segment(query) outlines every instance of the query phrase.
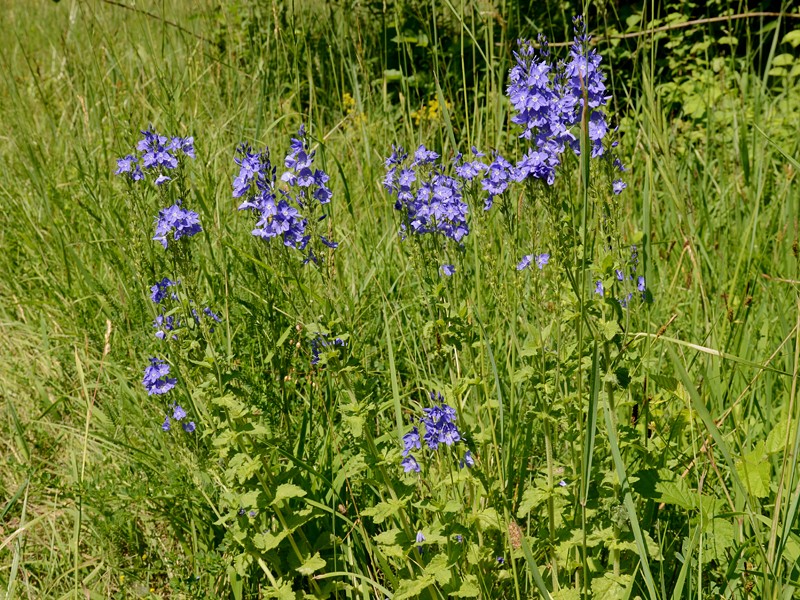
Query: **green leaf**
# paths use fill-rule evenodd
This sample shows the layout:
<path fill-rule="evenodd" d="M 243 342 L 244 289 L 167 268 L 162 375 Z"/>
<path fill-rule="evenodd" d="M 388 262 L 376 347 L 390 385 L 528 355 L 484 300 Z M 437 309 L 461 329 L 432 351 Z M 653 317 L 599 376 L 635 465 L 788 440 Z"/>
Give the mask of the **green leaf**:
<path fill-rule="evenodd" d="M 448 563 L 448 558 L 446 554 L 440 553 L 433 558 L 425 567 L 425 572 L 427 576 L 431 576 L 441 586 L 447 585 L 451 577 L 451 572 Z"/>
<path fill-rule="evenodd" d="M 393 516 L 403 509 L 406 503 L 406 499 L 389 499 L 391 500 L 381 502 L 362 511 L 362 515 L 368 516 L 372 517 L 374 523 L 378 524 L 381 523 L 388 518 Z"/>
<path fill-rule="evenodd" d="M 551 495 L 547 490 L 540 487 L 528 487 L 524 492 L 516 515 L 521 519 L 526 517 L 534 508 L 543 505 Z"/>
<path fill-rule="evenodd" d="M 403 580 L 398 587 L 394 596 L 394 600 L 403 600 L 409 598 L 418 598 L 426 588 L 433 583 L 433 577 L 427 574 L 420 578 L 413 580 Z"/>
<path fill-rule="evenodd" d="M 789 43 L 792 47 L 796 47 L 800 45 L 800 29 L 796 29 L 787 33 L 782 39 L 782 43 Z"/>
<path fill-rule="evenodd" d="M 735 544 L 735 529 L 733 525 L 729 520 L 720 518 L 713 518 L 705 521 L 703 530 L 706 535 L 704 537 L 704 549 L 702 553 L 702 559 L 704 563 L 714 560 L 721 564 L 727 564 L 729 561 L 728 550 L 733 548 Z"/>
<path fill-rule="evenodd" d="M 274 534 L 270 532 L 261 533 L 253 535 L 253 544 L 264 553 L 277 547 L 284 538 L 288 535 L 289 531 L 282 531 L 277 534 Z"/>
<path fill-rule="evenodd" d="M 607 572 L 601 577 L 594 578 L 592 581 L 592 594 L 594 598 L 601 598 L 604 600 L 625 600 L 628 596 L 627 589 L 631 584 L 633 577 L 627 574 L 623 574 L 616 576 Z"/>
<path fill-rule="evenodd" d="M 757 498 L 764 498 L 768 496 L 769 492 L 769 488 L 771 467 L 769 461 L 764 460 L 765 450 L 765 444 L 762 440 L 754 448 L 751 452 L 745 453 L 743 457 L 736 460 L 736 471 L 747 490 Z"/>
<path fill-rule="evenodd" d="M 326 561 L 320 556 L 319 551 L 306 560 L 302 565 L 296 568 L 299 573 L 306 576 L 311 576 L 316 571 L 326 566 Z"/>
<path fill-rule="evenodd" d="M 781 420 L 771 429 L 767 437 L 766 444 L 766 453 L 771 454 L 780 453 L 784 451 L 788 424 L 786 420 Z"/>
<path fill-rule="evenodd" d="M 489 507 L 470 515 L 470 522 L 478 525 L 479 529 L 486 530 L 494 529 L 498 530 L 502 530 L 497 511 L 493 508 Z"/>
<path fill-rule="evenodd" d="M 399 528 L 392 528 L 377 535 L 374 538 L 377 543 L 383 545 L 402 544 L 405 540 L 405 535 Z"/>
<path fill-rule="evenodd" d="M 604 338 L 608 341 L 612 340 L 621 330 L 619 325 L 616 320 L 601 320 L 599 324 L 600 330 Z"/>
<path fill-rule="evenodd" d="M 696 509 L 698 505 L 695 495 L 688 487 L 683 479 L 677 479 L 672 481 L 659 481 L 656 485 L 657 499 L 661 502 L 667 504 L 672 504 L 688 510 Z"/>
<path fill-rule="evenodd" d="M 468 574 L 462 582 L 458 590 L 449 594 L 450 597 L 469 598 L 479 597 L 481 592 L 476 575 Z"/>
<path fill-rule="evenodd" d="M 248 407 L 234 396 L 230 394 L 217 398 L 212 398 L 211 402 L 227 411 L 229 418 L 233 419 L 237 419 L 249 413 Z"/>
<path fill-rule="evenodd" d="M 275 497 L 272 501 L 272 506 L 283 500 L 293 498 L 306 496 L 306 491 L 294 484 L 287 483 L 279 485 L 275 493 Z"/>

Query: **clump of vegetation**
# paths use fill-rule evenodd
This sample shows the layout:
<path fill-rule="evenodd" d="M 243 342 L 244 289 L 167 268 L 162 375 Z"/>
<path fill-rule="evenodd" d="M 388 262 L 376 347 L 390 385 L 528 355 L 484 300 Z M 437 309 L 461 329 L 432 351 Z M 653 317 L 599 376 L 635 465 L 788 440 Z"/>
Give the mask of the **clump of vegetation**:
<path fill-rule="evenodd" d="M 446 598 L 788 598 L 800 584 L 800 473 L 798 196 L 797 14 L 740 16 L 719 3 L 650 15 L 626 4 L 616 16 L 605 5 L 570 22 L 580 6 L 467 3 L 460 7 L 419 2 L 302 6 L 245 0 L 224 5 L 169 3 L 149 8 L 59 3 L 30 23 L 29 8 L 14 4 L 2 15 L 4 30 L 27 32 L 4 43 L 0 152 L 6 210 L 0 212 L 2 348 L 0 422 L 0 590 L 11 597 Z"/>

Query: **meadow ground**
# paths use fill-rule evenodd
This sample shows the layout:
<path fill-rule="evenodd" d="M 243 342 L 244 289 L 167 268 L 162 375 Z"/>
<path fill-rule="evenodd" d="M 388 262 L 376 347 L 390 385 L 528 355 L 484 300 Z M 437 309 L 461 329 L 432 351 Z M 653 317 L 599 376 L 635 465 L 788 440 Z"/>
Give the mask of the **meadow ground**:
<path fill-rule="evenodd" d="M 572 41 L 575 6 L 556 2 L 330 3 L 8 0 L 0 12 L 0 572 L 0 591 L 6 598 L 444 598 L 794 598 L 800 591 L 800 398 L 800 265 L 798 261 L 800 106 L 798 7 L 785 2 L 782 16 L 731 17 L 742 7 L 712 1 L 695 26 L 684 4 L 591 5 L 586 14 L 595 40 L 570 57 L 569 48 L 552 43 L 549 56 L 521 51 L 520 64 L 553 65 L 540 81 L 510 78 L 517 37 Z M 536 139 L 563 145 L 557 166 L 525 152 Z M 562 133 L 531 123 L 560 97 Z M 578 68 L 590 47 L 602 54 L 605 92 L 598 71 Z M 421 143 L 440 157 L 415 152 Z"/>

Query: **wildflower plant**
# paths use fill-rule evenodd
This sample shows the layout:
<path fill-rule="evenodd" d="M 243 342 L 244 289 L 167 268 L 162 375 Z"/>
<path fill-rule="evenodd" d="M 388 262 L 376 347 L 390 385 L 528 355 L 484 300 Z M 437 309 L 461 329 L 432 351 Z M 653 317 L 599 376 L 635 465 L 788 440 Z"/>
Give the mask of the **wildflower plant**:
<path fill-rule="evenodd" d="M 512 547 L 498 547 L 497 566 L 506 567 L 508 559 L 522 558 L 522 545 L 536 542 L 521 535 L 514 520 L 539 516 L 542 524 L 538 537 L 544 541 L 546 561 L 556 590 L 561 568 L 585 570 L 592 549 L 557 542 L 571 535 L 561 515 L 600 482 L 589 456 L 598 448 L 610 465 L 610 449 L 619 443 L 615 415 L 603 430 L 608 438 L 599 438 L 596 419 L 590 432 L 562 428 L 563 422 L 584 423 L 604 405 L 609 414 L 620 409 L 616 398 L 630 392 L 638 354 L 635 344 L 624 343 L 624 336 L 639 311 L 650 299 L 644 277 L 636 272 L 636 246 L 626 240 L 618 219 L 626 185 L 607 113 L 608 98 L 600 55 L 591 45 L 583 20 L 575 19 L 575 38 L 566 58 L 556 62 L 543 37 L 535 44 L 519 41 L 507 91 L 522 148 L 518 157 L 495 150 L 486 155 L 473 148 L 468 159 L 458 152 L 453 160 L 453 175 L 446 174 L 438 153 L 421 145 L 411 158 L 396 146 L 386 162 L 385 186 L 401 215 L 401 239 L 432 239 L 477 246 L 464 254 L 481 258 L 483 265 L 496 261 L 497 242 L 490 239 L 493 229 L 483 226 L 497 204 L 514 259 L 503 267 L 510 275 L 474 263 L 464 276 L 482 272 L 498 293 L 475 308 L 475 320 L 486 321 L 486 310 L 499 310 L 519 321 L 515 334 L 523 337 L 517 366 L 511 374 L 512 398 L 510 422 L 498 390 L 499 414 L 492 406 L 474 407 L 484 424 L 475 434 L 480 455 L 491 455 L 502 448 L 504 458 L 496 457 L 492 476 L 510 486 L 514 474 L 529 477 L 518 505 L 506 504 L 505 527 L 499 514 L 498 530 L 508 529 Z M 462 441 L 451 407 L 440 405 L 424 409 L 426 416 L 403 433 L 399 465 L 406 477 L 426 477 L 427 453 Z M 524 430 L 535 430 L 543 444 L 539 466 L 531 471 L 529 454 L 517 454 L 502 441 L 532 439 Z M 587 516 L 583 508 L 586 526 L 597 531 L 608 526 L 616 543 L 626 536 L 622 527 L 612 524 L 606 514 Z M 569 478 L 562 477 L 567 465 L 560 463 L 553 448 L 565 444 L 576 450 Z M 619 485 L 603 488 L 600 494 L 608 504 L 623 502 Z M 472 452 L 466 450 L 456 465 L 475 464 Z M 506 343 L 497 332 L 480 343 L 501 345 Z M 452 199 L 465 203 L 463 211 L 446 212 Z M 616 551 L 611 554 L 614 572 L 619 573 L 621 557 Z M 490 353 L 484 368 L 496 371 L 497 365 Z M 635 543 L 640 550 L 646 538 L 638 533 Z M 440 272 L 451 273 L 451 265 L 443 264 Z M 449 363 L 450 370 L 459 372 L 459 364 Z M 441 286 L 429 290 L 439 296 Z"/>

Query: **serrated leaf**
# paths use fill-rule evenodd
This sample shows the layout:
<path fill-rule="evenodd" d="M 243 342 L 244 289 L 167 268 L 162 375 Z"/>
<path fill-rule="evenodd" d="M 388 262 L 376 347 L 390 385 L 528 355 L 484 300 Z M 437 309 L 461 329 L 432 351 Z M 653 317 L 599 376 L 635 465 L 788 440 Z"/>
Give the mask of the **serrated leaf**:
<path fill-rule="evenodd" d="M 275 584 L 277 585 L 267 590 L 266 589 L 265 598 L 273 598 L 277 600 L 295 600 L 296 597 L 292 587 L 291 581 L 284 582 L 283 579 L 279 579 Z"/>
<path fill-rule="evenodd" d="M 451 573 L 448 563 L 448 558 L 446 554 L 440 553 L 433 558 L 425 567 L 425 571 L 426 575 L 432 576 L 437 583 L 442 586 L 447 585 L 451 577 Z"/>
<path fill-rule="evenodd" d="M 796 29 L 787 33 L 783 38 L 781 42 L 790 44 L 793 47 L 797 47 L 800 43 L 800 29 Z"/>
<path fill-rule="evenodd" d="M 389 499 L 391 500 L 381 502 L 362 511 L 362 515 L 368 516 L 372 517 L 374 523 L 378 524 L 381 523 L 388 518 L 393 516 L 403 509 L 406 503 L 406 499 Z"/>
<path fill-rule="evenodd" d="M 783 452 L 785 446 L 787 430 L 787 421 L 781 419 L 770 431 L 767 437 L 766 444 L 766 450 L 768 454 L 773 454 Z"/>
<path fill-rule="evenodd" d="M 277 547 L 284 538 L 288 535 L 288 531 L 281 531 L 280 533 L 274 534 L 270 532 L 258 533 L 253 536 L 253 544 L 264 553 Z"/>
<path fill-rule="evenodd" d="M 494 529 L 501 530 L 499 517 L 497 511 L 493 508 L 489 507 L 471 515 L 470 516 L 470 522 L 477 524 L 480 529 L 485 530 Z"/>
<path fill-rule="evenodd" d="M 232 395 L 229 394 L 221 397 L 211 399 L 212 403 L 227 410 L 229 418 L 237 419 L 247 414 L 249 410 L 245 404 Z"/>
<path fill-rule="evenodd" d="M 592 594 L 594 598 L 601 598 L 604 600 L 623 600 L 627 598 L 627 589 L 632 580 L 632 575 L 623 574 L 615 576 L 611 573 L 606 573 L 601 577 L 597 577 L 592 580 Z"/>
<path fill-rule="evenodd" d="M 563 588 L 557 591 L 552 592 L 551 595 L 552 600 L 581 600 L 581 594 L 579 590 L 575 588 L 569 587 L 571 588 Z"/>
<path fill-rule="evenodd" d="M 713 518 L 705 521 L 703 530 L 706 534 L 704 538 L 702 557 L 704 563 L 714 560 L 721 564 L 727 564 L 729 560 L 727 551 L 733 548 L 735 544 L 735 529 L 732 523 L 726 519 L 718 518 Z"/>
<path fill-rule="evenodd" d="M 694 493 L 688 489 L 688 485 L 681 479 L 674 481 L 659 481 L 656 485 L 657 499 L 661 502 L 668 504 L 674 504 L 687 510 L 691 510 L 697 508 L 698 504 Z"/>
<path fill-rule="evenodd" d="M 746 489 L 757 498 L 764 498 L 768 496 L 770 479 L 771 466 L 769 461 L 764 460 L 765 448 L 765 444 L 762 440 L 754 448 L 751 452 L 745 453 L 743 457 L 736 460 L 735 465 L 736 470 Z"/>
<path fill-rule="evenodd" d="M 401 582 L 396 591 L 394 597 L 395 600 L 403 600 L 409 598 L 416 598 L 422 594 L 420 593 L 433 583 L 433 577 L 430 575 L 424 575 L 424 576 L 414 580 L 405 580 Z"/>
<path fill-rule="evenodd" d="M 524 491 L 517 513 L 518 518 L 524 518 L 535 508 L 544 504 L 550 495 L 547 491 L 539 487 L 529 487 Z"/>
<path fill-rule="evenodd" d="M 243 483 L 255 474 L 260 469 L 260 462 L 255 458 L 243 453 L 238 453 L 231 458 L 226 471 L 226 475 L 231 479 L 236 478 L 239 483 Z"/>
<path fill-rule="evenodd" d="M 619 324 L 614 320 L 600 320 L 600 330 L 606 340 L 609 341 L 613 339 L 621 330 Z"/>
<path fill-rule="evenodd" d="M 374 539 L 378 544 L 388 545 L 395 544 L 402 544 L 405 540 L 405 535 L 399 528 L 392 528 L 375 536 Z"/>
<path fill-rule="evenodd" d="M 313 556 L 309 557 L 302 565 L 296 568 L 296 571 L 302 575 L 309 576 L 326 566 L 326 562 L 317 551 Z"/>
<path fill-rule="evenodd" d="M 272 501 L 272 506 L 283 500 L 293 498 L 306 496 L 306 491 L 294 484 L 286 483 L 278 486 L 275 492 L 275 495 Z"/>
<path fill-rule="evenodd" d="M 481 592 L 476 575 L 469 574 L 463 580 L 458 590 L 449 594 L 450 597 L 465 598 L 472 598 L 480 596 Z"/>

